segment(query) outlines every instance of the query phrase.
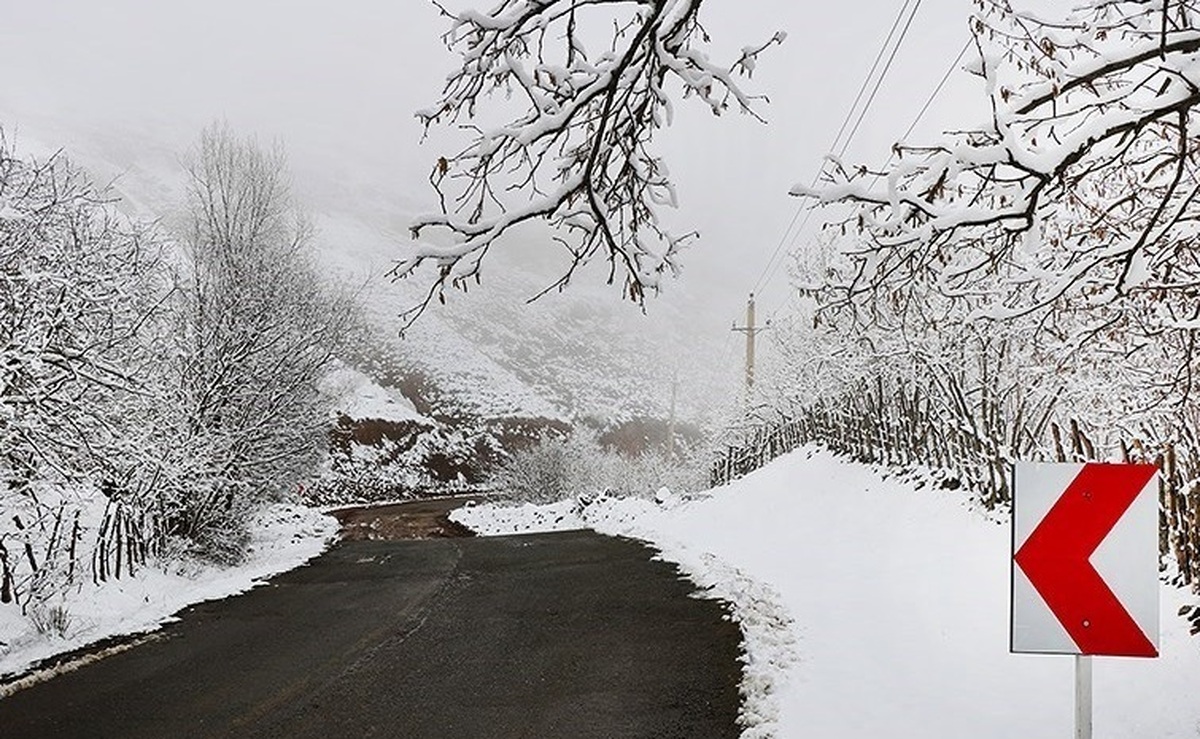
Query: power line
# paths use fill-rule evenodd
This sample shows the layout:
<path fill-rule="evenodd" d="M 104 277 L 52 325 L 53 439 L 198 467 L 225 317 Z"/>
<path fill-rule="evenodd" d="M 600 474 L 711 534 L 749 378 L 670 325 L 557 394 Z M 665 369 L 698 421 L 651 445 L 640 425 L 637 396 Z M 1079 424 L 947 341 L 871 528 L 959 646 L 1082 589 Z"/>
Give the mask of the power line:
<path fill-rule="evenodd" d="M 865 92 L 881 61 L 904 15 L 911 0 L 905 0 L 890 29 L 856 95 L 834 139 L 830 150 L 836 148 L 838 143 L 846 129 Z"/>
<path fill-rule="evenodd" d="M 904 0 L 874 60 L 842 122 L 829 148 L 830 151 L 836 149 L 839 141 L 854 115 L 856 109 L 878 68 L 907 10 L 911 0 Z M 804 202 L 797 203 L 797 208 L 754 286 L 752 292 L 758 292 L 772 270 L 772 266 L 786 243 L 804 207 Z M 809 187 L 815 187 L 820 177 L 823 164 L 815 175 Z M 810 217 L 806 216 L 805 221 L 801 226 L 802 230 Z"/>
<path fill-rule="evenodd" d="M 850 142 L 859 129 L 885 78 L 907 34 L 920 7 L 922 0 L 916 1 L 897 42 L 893 48 L 881 74 L 877 78 L 874 86 L 866 103 L 863 107 L 853 128 L 843 144 L 839 156 L 843 155 L 847 149 Z"/>
<path fill-rule="evenodd" d="M 810 205 L 806 212 L 806 216 L 796 234 L 797 238 L 809 221 L 813 212 L 815 211 L 815 207 Z M 769 320 L 773 319 L 781 308 L 785 305 L 789 296 L 786 291 L 783 298 L 779 303 L 769 314 Z M 795 240 L 793 238 L 792 243 L 794 244 Z"/>
<path fill-rule="evenodd" d="M 907 139 L 911 134 L 952 75 L 972 44 L 972 40 L 968 39 L 963 46 L 942 77 L 938 84 L 926 100 L 916 116 L 900 139 Z M 895 156 L 894 148 L 891 157 Z M 890 164 L 891 158 L 887 160 Z"/>
<path fill-rule="evenodd" d="M 907 139 L 913 132 L 942 90 L 956 69 L 971 46 L 972 40 L 968 39 L 948 67 L 936 86 L 924 102 L 922 106 L 902 136 L 901 140 Z M 768 315 L 772 318 L 783 308 L 787 301 L 787 294 Z M 802 232 L 813 211 L 810 206 L 808 213 L 798 232 Z M 896 155 L 894 148 L 885 165 L 885 168 Z"/>
<path fill-rule="evenodd" d="M 891 28 L 841 125 L 830 149 L 838 149 L 838 142 L 854 114 L 857 107 L 890 44 L 901 21 L 907 12 L 907 19 L 878 77 L 849 134 L 841 144 L 839 156 L 844 154 L 870 108 L 910 28 L 923 0 L 916 0 L 909 11 L 910 0 L 905 0 L 893 23 Z M 758 293 L 779 267 L 779 259 L 791 235 L 792 244 L 810 220 L 813 209 L 811 205 L 804 220 L 794 235 L 792 229 L 805 205 L 801 202 L 755 284 L 752 292 Z M 812 180 L 810 187 L 816 187 L 824 168 L 823 162 Z"/>
<path fill-rule="evenodd" d="M 851 120 L 858 105 L 866 91 L 882 60 L 895 33 L 906 13 L 911 0 L 904 0 L 874 60 L 842 122 L 834 138 L 829 150 L 835 149 Z M 797 203 L 797 208 L 754 286 L 753 291 L 758 292 L 772 270 L 772 265 L 778 257 L 804 208 L 804 202 Z M 820 178 L 821 170 L 817 171 L 810 186 L 815 186 Z M 801 231 L 807 223 L 808 215 L 801 227 Z"/>
<path fill-rule="evenodd" d="M 719 354 L 722 358 L 719 364 L 721 366 L 726 366 L 732 354 L 732 332 L 726 332 L 725 339 L 722 349 Z"/>

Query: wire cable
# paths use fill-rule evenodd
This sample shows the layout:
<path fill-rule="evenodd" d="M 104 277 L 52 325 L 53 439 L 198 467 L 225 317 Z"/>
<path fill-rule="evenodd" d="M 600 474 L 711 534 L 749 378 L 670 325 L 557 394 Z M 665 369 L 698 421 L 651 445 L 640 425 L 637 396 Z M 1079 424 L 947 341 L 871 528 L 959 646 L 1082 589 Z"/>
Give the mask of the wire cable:
<path fill-rule="evenodd" d="M 926 99 L 922 106 L 901 137 L 901 140 L 907 139 L 912 133 L 928 111 L 947 83 L 971 46 L 972 40 L 968 39 L 948 67 L 936 86 Z M 786 305 L 789 295 L 785 294 L 783 298 L 773 310 L 768 314 L 770 318 L 774 318 L 782 308 Z M 894 148 L 885 165 L 885 167 L 895 158 L 896 154 Z M 809 219 L 807 215 L 799 231 L 802 232 Z M 808 210 L 809 217 L 813 211 L 813 207 Z M 875 175 L 877 180 L 879 175 Z"/>
<path fill-rule="evenodd" d="M 893 48 L 881 74 L 877 78 L 871 93 L 862 109 L 854 126 L 842 146 L 838 156 L 843 155 L 859 129 L 885 78 L 911 26 L 923 0 L 916 1 L 897 42 Z"/>
<path fill-rule="evenodd" d="M 861 109 L 853 127 L 842 143 L 838 155 L 842 157 L 860 127 L 893 63 L 920 7 L 923 0 L 916 0 L 909 10 L 910 0 L 905 0 L 892 25 L 859 91 L 834 139 L 830 150 L 838 150 L 838 142 L 854 114 L 864 92 L 870 85 L 872 77 L 879 68 L 879 62 L 885 55 L 899 25 L 907 12 L 907 19 L 882 69 L 877 77 L 865 104 Z M 811 204 L 799 229 L 792 231 L 805 205 L 802 201 L 798 206 L 779 242 L 776 246 L 754 286 L 752 292 L 758 293 L 777 271 L 785 245 L 793 244 L 811 218 L 813 208 Z M 824 170 L 824 161 L 809 186 L 815 188 Z"/>
<path fill-rule="evenodd" d="M 852 117 L 877 70 L 880 62 L 883 58 L 901 21 L 906 13 L 910 0 L 905 0 L 875 58 L 840 126 L 835 136 L 830 150 L 836 148 Z"/>
<path fill-rule="evenodd" d="M 918 113 L 901 137 L 901 141 L 908 138 L 912 133 L 952 75 L 973 43 L 969 38 L 948 68 L 935 88 L 926 100 Z M 895 149 L 893 149 L 887 164 L 895 157 Z"/>

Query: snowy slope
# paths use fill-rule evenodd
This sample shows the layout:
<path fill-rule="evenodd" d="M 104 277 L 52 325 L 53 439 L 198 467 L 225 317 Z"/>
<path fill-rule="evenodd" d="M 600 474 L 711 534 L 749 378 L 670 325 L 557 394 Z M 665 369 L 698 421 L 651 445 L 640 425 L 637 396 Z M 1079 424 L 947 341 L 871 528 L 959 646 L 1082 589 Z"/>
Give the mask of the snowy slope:
<path fill-rule="evenodd" d="M 581 509 L 570 501 L 551 510 L 474 508 L 456 515 L 466 525 L 493 532 L 586 526 L 650 540 L 719 597 L 731 598 L 747 636 L 753 682 L 745 687 L 759 722 L 745 736 L 773 735 L 790 738 L 933 737 L 1031 738 L 1072 736 L 1073 660 L 1069 657 L 1008 654 L 1009 526 L 966 507 L 962 493 L 917 489 L 910 483 L 882 479 L 874 470 L 810 448 L 786 456 L 750 476 L 686 503 L 667 495 L 659 505 L 644 501 L 598 501 Z M 1095 738 L 1141 739 L 1196 736 L 1200 730 L 1200 703 L 1194 696 L 1200 680 L 1200 651 L 1176 613 L 1189 599 L 1187 593 L 1163 585 L 1161 657 L 1154 660 L 1095 658 Z M 761 618 L 778 606 L 792 620 Z"/>
<path fill-rule="evenodd" d="M 398 391 L 380 386 L 364 373 L 339 363 L 337 367 L 329 372 L 322 381 L 320 389 L 331 401 L 331 415 L 335 418 L 343 415 L 352 419 L 371 419 L 395 423 L 412 422 L 433 425 L 433 421 L 418 413 L 411 402 Z"/>
<path fill-rule="evenodd" d="M 667 416 L 672 376 L 678 370 L 683 390 L 678 403 L 680 417 L 702 421 L 723 378 L 722 368 L 712 361 L 715 353 L 707 308 L 678 284 L 669 298 L 649 301 L 646 312 L 622 300 L 618 288 L 604 284 L 605 274 L 586 269 L 563 293 L 553 292 L 531 303 L 526 302 L 557 278 L 561 254 L 545 247 L 550 236 L 531 230 L 490 253 L 481 283 L 468 292 L 448 291 L 446 304 L 435 303 L 399 338 L 400 314 L 422 300 L 429 283 L 420 277 L 394 282 L 381 278 L 407 245 L 407 236 L 392 229 L 396 213 L 362 208 L 358 211 L 322 211 L 317 220 L 322 236 L 322 256 L 330 270 L 352 281 L 366 281 L 362 292 L 377 334 L 374 339 L 380 362 L 398 362 L 431 379 L 449 403 L 470 414 L 485 417 L 520 415 L 568 420 L 589 417 L 615 422 L 638 416 Z"/>

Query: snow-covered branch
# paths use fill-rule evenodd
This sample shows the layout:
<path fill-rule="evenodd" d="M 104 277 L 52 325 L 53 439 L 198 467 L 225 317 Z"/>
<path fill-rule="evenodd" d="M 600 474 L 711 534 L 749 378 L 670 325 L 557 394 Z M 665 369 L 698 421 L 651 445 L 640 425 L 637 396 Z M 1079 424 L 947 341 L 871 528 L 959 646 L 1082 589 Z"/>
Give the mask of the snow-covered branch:
<path fill-rule="evenodd" d="M 438 158 L 429 177 L 441 201 L 441 213 L 420 218 L 411 228 L 415 238 L 435 229 L 450 233 L 450 243 L 418 242 L 413 256 L 395 265 L 393 276 L 406 277 L 427 261 L 438 266 L 436 282 L 425 304 L 450 284 L 462 287 L 478 274 L 487 249 L 516 225 L 534 220 L 552 225 L 569 254 L 569 268 L 551 288 L 566 286 L 576 267 L 601 253 L 610 262 L 610 282 L 622 279 L 627 297 L 641 302 L 647 290 L 657 290 L 662 274 L 674 271 L 679 250 L 691 235 L 670 234 L 659 223 L 658 208 L 677 204 L 666 163 L 652 151 L 654 133 L 672 121 L 672 85 L 677 85 L 683 97 L 696 97 L 717 116 L 730 108 L 753 115 L 756 98 L 742 90 L 735 77 L 752 73 L 758 55 L 784 38 L 782 32 L 758 47 L 746 47 L 732 64 L 717 64 L 703 51 L 708 38 L 698 19 L 702 0 L 503 0 L 487 12 L 441 10 L 452 21 L 445 43 L 462 57 L 462 66 L 450 75 L 438 104 L 417 114 L 426 126 L 455 123 L 473 132 L 473 141 L 456 155 Z M 497 115 L 509 119 L 498 126 L 482 122 Z M 607 43 L 592 49 L 602 33 Z"/>
<path fill-rule="evenodd" d="M 1190 292 L 1200 279 L 1192 256 L 1200 179 L 1197 175 L 1195 108 L 1200 101 L 1200 13 L 1193 2 L 1095 1 L 1057 18 L 1038 17 L 1003 0 L 978 0 L 979 16 L 972 22 L 980 61 L 971 70 L 985 81 L 993 112 L 988 128 L 952 134 L 930 147 L 897 146 L 898 159 L 882 172 L 833 164 L 818 188 L 795 187 L 794 194 L 853 205 L 847 224 L 862 234 L 864 242 L 854 253 L 855 266 L 841 283 L 841 300 L 858 304 L 903 293 L 937 294 L 960 301 L 974 318 L 1006 319 L 1078 303 L 1093 306 L 1123 301 L 1163 301 L 1169 294 L 1192 303 Z"/>

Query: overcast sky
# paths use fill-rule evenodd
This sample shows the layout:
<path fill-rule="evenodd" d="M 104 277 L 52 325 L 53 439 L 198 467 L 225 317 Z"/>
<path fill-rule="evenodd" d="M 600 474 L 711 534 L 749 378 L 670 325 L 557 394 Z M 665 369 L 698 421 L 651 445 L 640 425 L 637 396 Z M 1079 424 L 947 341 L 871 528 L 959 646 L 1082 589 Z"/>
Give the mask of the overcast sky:
<path fill-rule="evenodd" d="M 0 124 L 69 149 L 76 139 L 117 133 L 130 143 L 185 148 L 207 122 L 222 117 L 238 130 L 285 142 L 298 178 L 361 182 L 394 199 L 400 216 L 433 208 L 427 180 L 431 163 L 450 146 L 442 139 L 422 147 L 413 110 L 431 104 L 454 61 L 438 40 L 444 23 L 424 0 L 209 0 L 187 3 L 139 0 L 0 0 Z M 799 203 L 785 194 L 792 183 L 811 180 L 903 0 L 806 1 L 784 0 L 706 0 L 702 16 L 719 56 L 785 29 L 788 41 L 766 53 L 748 89 L 770 95 L 766 127 L 740 115 L 715 118 L 690 101 L 681 102 L 676 126 L 663 134 L 662 148 L 678 181 L 682 204 L 670 222 L 702 233 L 702 239 L 689 256 L 685 281 L 736 316 L 796 212 Z M 848 156 L 878 162 L 907 127 L 967 39 L 967 4 L 961 0 L 923 0 L 909 35 Z M 983 109 L 975 81 L 959 73 L 927 114 L 913 138 L 977 122 Z M 778 270 L 759 309 L 769 313 L 784 297 L 783 270 Z"/>

